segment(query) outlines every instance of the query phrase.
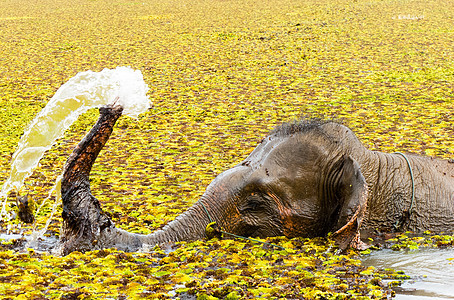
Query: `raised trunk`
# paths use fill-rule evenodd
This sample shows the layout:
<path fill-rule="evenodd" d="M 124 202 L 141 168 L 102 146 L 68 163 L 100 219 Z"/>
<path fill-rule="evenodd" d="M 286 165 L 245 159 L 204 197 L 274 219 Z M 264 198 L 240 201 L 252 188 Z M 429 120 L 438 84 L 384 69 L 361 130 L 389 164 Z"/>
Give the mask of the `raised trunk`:
<path fill-rule="evenodd" d="M 100 109 L 100 116 L 96 124 L 74 150 L 65 165 L 61 187 L 63 207 L 63 222 L 58 246 L 55 251 L 65 255 L 73 251 L 84 251 L 112 247 L 127 251 L 136 251 L 146 244 L 151 246 L 168 242 L 195 240 L 205 237 L 205 230 L 210 218 L 201 203 L 205 201 L 203 197 L 196 204 L 163 228 L 149 235 L 134 234 L 117 228 L 108 216 L 102 211 L 99 201 L 91 194 L 89 180 L 89 176 L 92 166 L 98 155 L 110 136 L 114 125 L 122 113 L 122 107 L 105 107 Z"/>

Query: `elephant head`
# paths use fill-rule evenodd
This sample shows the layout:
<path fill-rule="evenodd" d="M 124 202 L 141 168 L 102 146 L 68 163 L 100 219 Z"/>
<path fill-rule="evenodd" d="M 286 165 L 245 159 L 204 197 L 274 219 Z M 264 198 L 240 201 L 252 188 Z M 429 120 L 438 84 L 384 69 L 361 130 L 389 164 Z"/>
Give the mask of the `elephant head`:
<path fill-rule="evenodd" d="M 237 165 L 217 176 L 207 189 L 201 200 L 211 216 L 224 231 L 242 236 L 261 237 L 284 235 L 288 237 L 309 237 L 326 236 L 330 231 L 342 248 L 358 242 L 360 224 L 365 212 L 367 197 L 367 185 L 358 163 L 349 155 L 345 154 L 339 142 L 326 134 L 323 128 L 326 124 L 318 121 L 284 125 L 270 133 L 252 152 L 247 158 Z"/>
<path fill-rule="evenodd" d="M 60 247 L 64 254 L 76 250 L 85 250 L 107 247 L 115 247 L 127 250 L 136 250 L 144 244 L 156 244 L 172 241 L 201 239 L 205 237 L 207 224 L 214 221 L 224 232 L 247 237 L 264 237 L 284 235 L 288 237 L 309 237 L 324 236 L 331 232 L 342 248 L 346 247 L 359 241 L 359 228 L 365 213 L 367 197 L 367 186 L 358 163 L 345 151 L 344 140 L 338 140 L 327 133 L 326 128 L 336 124 L 311 121 L 283 125 L 271 132 L 252 152 L 245 160 L 216 177 L 208 187 L 198 202 L 163 228 L 149 235 L 131 234 L 117 228 L 100 207 L 100 203 L 91 195 L 88 176 L 94 161 L 110 135 L 114 124 L 121 114 L 121 108 L 106 107 L 101 109 L 101 116 L 97 123 L 76 148 L 66 164 L 62 182 L 63 210 L 63 224 L 61 234 Z"/>

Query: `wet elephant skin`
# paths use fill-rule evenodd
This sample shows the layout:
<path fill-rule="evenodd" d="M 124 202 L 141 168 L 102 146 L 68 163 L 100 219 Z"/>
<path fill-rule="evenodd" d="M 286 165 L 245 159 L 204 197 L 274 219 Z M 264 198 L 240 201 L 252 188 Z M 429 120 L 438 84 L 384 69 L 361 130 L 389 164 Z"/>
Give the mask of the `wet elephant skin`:
<path fill-rule="evenodd" d="M 206 237 L 205 227 L 213 220 L 223 231 L 243 236 L 260 237 L 284 235 L 288 237 L 311 237 L 331 235 L 342 249 L 351 246 L 361 249 L 364 245 L 360 242 L 360 230 L 393 231 L 399 230 L 425 231 L 451 231 L 454 225 L 454 165 L 451 161 L 409 154 L 391 154 L 367 150 L 350 129 L 338 123 L 315 120 L 305 120 L 281 125 L 269 133 L 247 158 L 232 168 L 218 175 L 208 187 L 198 202 L 162 229 L 148 235 L 130 233 L 118 228 L 102 210 L 100 203 L 90 192 L 89 174 L 94 161 L 108 139 L 117 120 L 121 116 L 122 108 L 109 106 L 100 109 L 100 118 L 84 139 L 79 144 L 69 158 L 65 166 L 61 189 L 63 200 L 63 224 L 58 249 L 63 255 L 71 252 L 113 247 L 128 251 L 134 251 L 144 246 L 178 241 L 202 239 Z"/>

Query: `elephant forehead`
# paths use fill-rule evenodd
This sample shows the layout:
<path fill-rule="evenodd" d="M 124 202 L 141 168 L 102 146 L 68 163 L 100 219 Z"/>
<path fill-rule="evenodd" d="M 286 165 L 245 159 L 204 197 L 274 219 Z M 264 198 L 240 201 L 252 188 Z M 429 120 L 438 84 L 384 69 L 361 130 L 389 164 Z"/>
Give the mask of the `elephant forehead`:
<path fill-rule="evenodd" d="M 252 167 L 257 167 L 272 154 L 275 150 L 280 148 L 281 145 L 287 142 L 287 138 L 277 137 L 268 136 L 255 148 L 245 160 L 242 164 L 244 165 L 246 164 Z"/>
<path fill-rule="evenodd" d="M 247 169 L 239 165 L 220 173 L 207 187 L 207 191 L 211 191 L 212 189 L 216 189 L 216 193 L 225 192 L 230 192 L 233 186 L 241 186 L 248 176 L 249 171 L 248 173 Z"/>
<path fill-rule="evenodd" d="M 320 153 L 319 148 L 309 141 L 292 136 L 288 137 L 281 137 L 269 136 L 260 145 L 255 148 L 247 158 L 243 161 L 241 165 L 246 165 L 250 167 L 254 170 L 261 170 L 266 172 L 268 177 L 270 172 L 277 173 L 293 174 L 298 175 L 294 172 L 299 172 L 305 168 L 313 168 L 314 163 L 320 159 Z"/>
<path fill-rule="evenodd" d="M 295 211 L 303 209 L 307 210 L 307 205 L 313 202 L 315 206 L 321 178 L 321 167 L 319 162 L 322 154 L 316 147 L 310 143 L 295 139 L 289 139 L 269 140 L 261 143 L 256 152 L 251 154 L 240 166 L 246 170 L 244 173 L 245 184 L 254 183 L 254 186 L 260 186 L 265 190 L 274 193 L 282 204 Z"/>

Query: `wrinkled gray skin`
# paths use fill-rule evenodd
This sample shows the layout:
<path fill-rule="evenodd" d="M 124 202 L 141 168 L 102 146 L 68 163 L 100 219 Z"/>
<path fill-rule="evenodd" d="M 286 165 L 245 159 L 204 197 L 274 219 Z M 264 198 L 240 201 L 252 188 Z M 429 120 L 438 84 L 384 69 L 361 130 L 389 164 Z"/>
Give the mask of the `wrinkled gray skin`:
<path fill-rule="evenodd" d="M 377 230 L 381 232 L 400 230 L 425 231 L 451 231 L 454 226 L 454 164 L 450 161 L 407 154 L 414 176 L 415 196 L 412 204 L 412 183 L 408 163 L 402 155 L 368 151 L 347 127 L 333 122 L 303 121 L 291 124 L 285 124 L 271 132 L 253 151 L 247 158 L 232 168 L 218 175 L 208 187 L 199 201 L 163 228 L 149 235 L 132 234 L 117 228 L 103 212 L 97 199 L 91 195 L 88 176 L 97 155 L 107 141 L 114 125 L 121 114 L 121 107 L 106 107 L 100 109 L 101 115 L 97 123 L 74 151 L 65 166 L 62 188 L 64 211 L 59 249 L 63 255 L 75 250 L 82 251 L 111 247 L 133 252 L 146 245 L 206 238 L 206 227 L 210 220 L 202 204 L 206 207 L 211 217 L 222 230 L 242 236 L 262 237 L 284 235 L 288 237 L 310 237 L 325 236 L 330 232 L 341 248 L 351 246 L 362 249 L 363 245 L 359 240 L 361 230 Z"/>

